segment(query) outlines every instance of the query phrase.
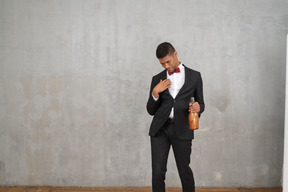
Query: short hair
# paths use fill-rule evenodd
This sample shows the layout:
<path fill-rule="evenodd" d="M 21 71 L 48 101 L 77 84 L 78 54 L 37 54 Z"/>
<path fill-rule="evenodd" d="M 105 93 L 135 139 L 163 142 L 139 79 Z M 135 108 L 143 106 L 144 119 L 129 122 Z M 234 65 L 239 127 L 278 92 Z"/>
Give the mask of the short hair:
<path fill-rule="evenodd" d="M 172 45 L 172 44 L 168 42 L 164 42 L 164 43 L 159 44 L 156 50 L 156 57 L 159 59 L 164 57 L 168 55 L 172 55 L 175 51 L 175 49 Z"/>

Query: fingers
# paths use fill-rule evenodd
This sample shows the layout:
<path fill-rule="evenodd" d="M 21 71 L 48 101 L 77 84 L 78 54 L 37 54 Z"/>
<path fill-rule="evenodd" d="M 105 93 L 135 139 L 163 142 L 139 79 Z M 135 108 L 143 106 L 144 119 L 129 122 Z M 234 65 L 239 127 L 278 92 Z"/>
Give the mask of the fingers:
<path fill-rule="evenodd" d="M 198 102 L 193 102 L 195 103 L 190 102 L 189 105 L 189 112 L 193 112 L 194 114 L 194 112 L 198 113 L 200 110 L 200 106 Z"/>
<path fill-rule="evenodd" d="M 169 84 L 170 86 L 171 84 L 171 80 L 169 79 L 162 80 L 161 78 L 160 83 L 161 83 L 165 85 Z"/>
<path fill-rule="evenodd" d="M 155 86 L 152 92 L 153 95 L 155 95 L 153 96 L 157 98 L 159 93 L 163 92 L 164 91 L 168 88 L 170 88 L 171 84 L 171 81 L 168 79 L 163 80 L 161 79 L 159 83 Z"/>
<path fill-rule="evenodd" d="M 171 87 L 169 86 L 171 86 L 171 82 L 170 79 L 167 79 L 163 81 L 164 85 L 165 86 Z"/>
<path fill-rule="evenodd" d="M 159 85 L 161 90 L 163 91 L 167 89 L 168 88 L 170 88 L 171 84 L 171 83 L 170 79 L 166 79 L 164 80 L 160 80 Z"/>

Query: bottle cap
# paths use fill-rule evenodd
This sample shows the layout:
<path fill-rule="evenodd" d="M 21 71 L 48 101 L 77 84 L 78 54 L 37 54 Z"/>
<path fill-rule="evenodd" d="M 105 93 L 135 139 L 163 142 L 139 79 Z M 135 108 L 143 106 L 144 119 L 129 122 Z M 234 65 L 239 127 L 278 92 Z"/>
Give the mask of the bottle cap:
<path fill-rule="evenodd" d="M 194 97 L 191 97 L 191 102 L 194 103 L 195 101 Z"/>

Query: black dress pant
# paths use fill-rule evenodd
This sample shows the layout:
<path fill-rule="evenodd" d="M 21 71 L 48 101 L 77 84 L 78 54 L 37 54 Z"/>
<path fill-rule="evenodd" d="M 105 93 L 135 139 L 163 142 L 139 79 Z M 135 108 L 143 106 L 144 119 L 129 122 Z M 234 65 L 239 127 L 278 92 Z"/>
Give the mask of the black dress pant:
<path fill-rule="evenodd" d="M 152 186 L 153 192 L 165 192 L 165 182 L 167 167 L 167 163 L 170 147 L 172 146 L 173 151 L 177 167 L 181 182 L 182 186 L 183 192 L 195 192 L 195 186 L 193 173 L 189 165 L 190 163 L 190 159 L 192 143 L 192 140 L 181 140 L 177 138 L 174 127 L 174 123 L 169 123 L 167 122 L 163 128 L 158 132 L 156 136 L 152 137 L 151 138 L 152 163 Z"/>

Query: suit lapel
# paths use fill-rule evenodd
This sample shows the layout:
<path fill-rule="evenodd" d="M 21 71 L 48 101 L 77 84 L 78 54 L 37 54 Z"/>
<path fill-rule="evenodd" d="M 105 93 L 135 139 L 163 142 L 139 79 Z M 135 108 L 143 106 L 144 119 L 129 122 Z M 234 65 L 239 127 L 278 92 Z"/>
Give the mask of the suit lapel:
<path fill-rule="evenodd" d="M 163 80 L 167 79 L 167 70 L 165 70 L 160 74 L 160 78 L 159 81 L 162 79 Z M 165 89 L 167 90 L 163 91 L 163 94 L 167 94 L 170 95 L 171 98 L 172 98 L 171 94 L 170 94 L 169 89 Z"/>
<path fill-rule="evenodd" d="M 189 81 L 189 76 L 190 78 L 189 72 L 184 64 L 183 65 L 185 69 L 185 80 L 183 85 L 179 91 L 175 98 L 176 98 L 184 92 L 185 92 L 186 88 L 188 87 L 187 84 Z"/>

